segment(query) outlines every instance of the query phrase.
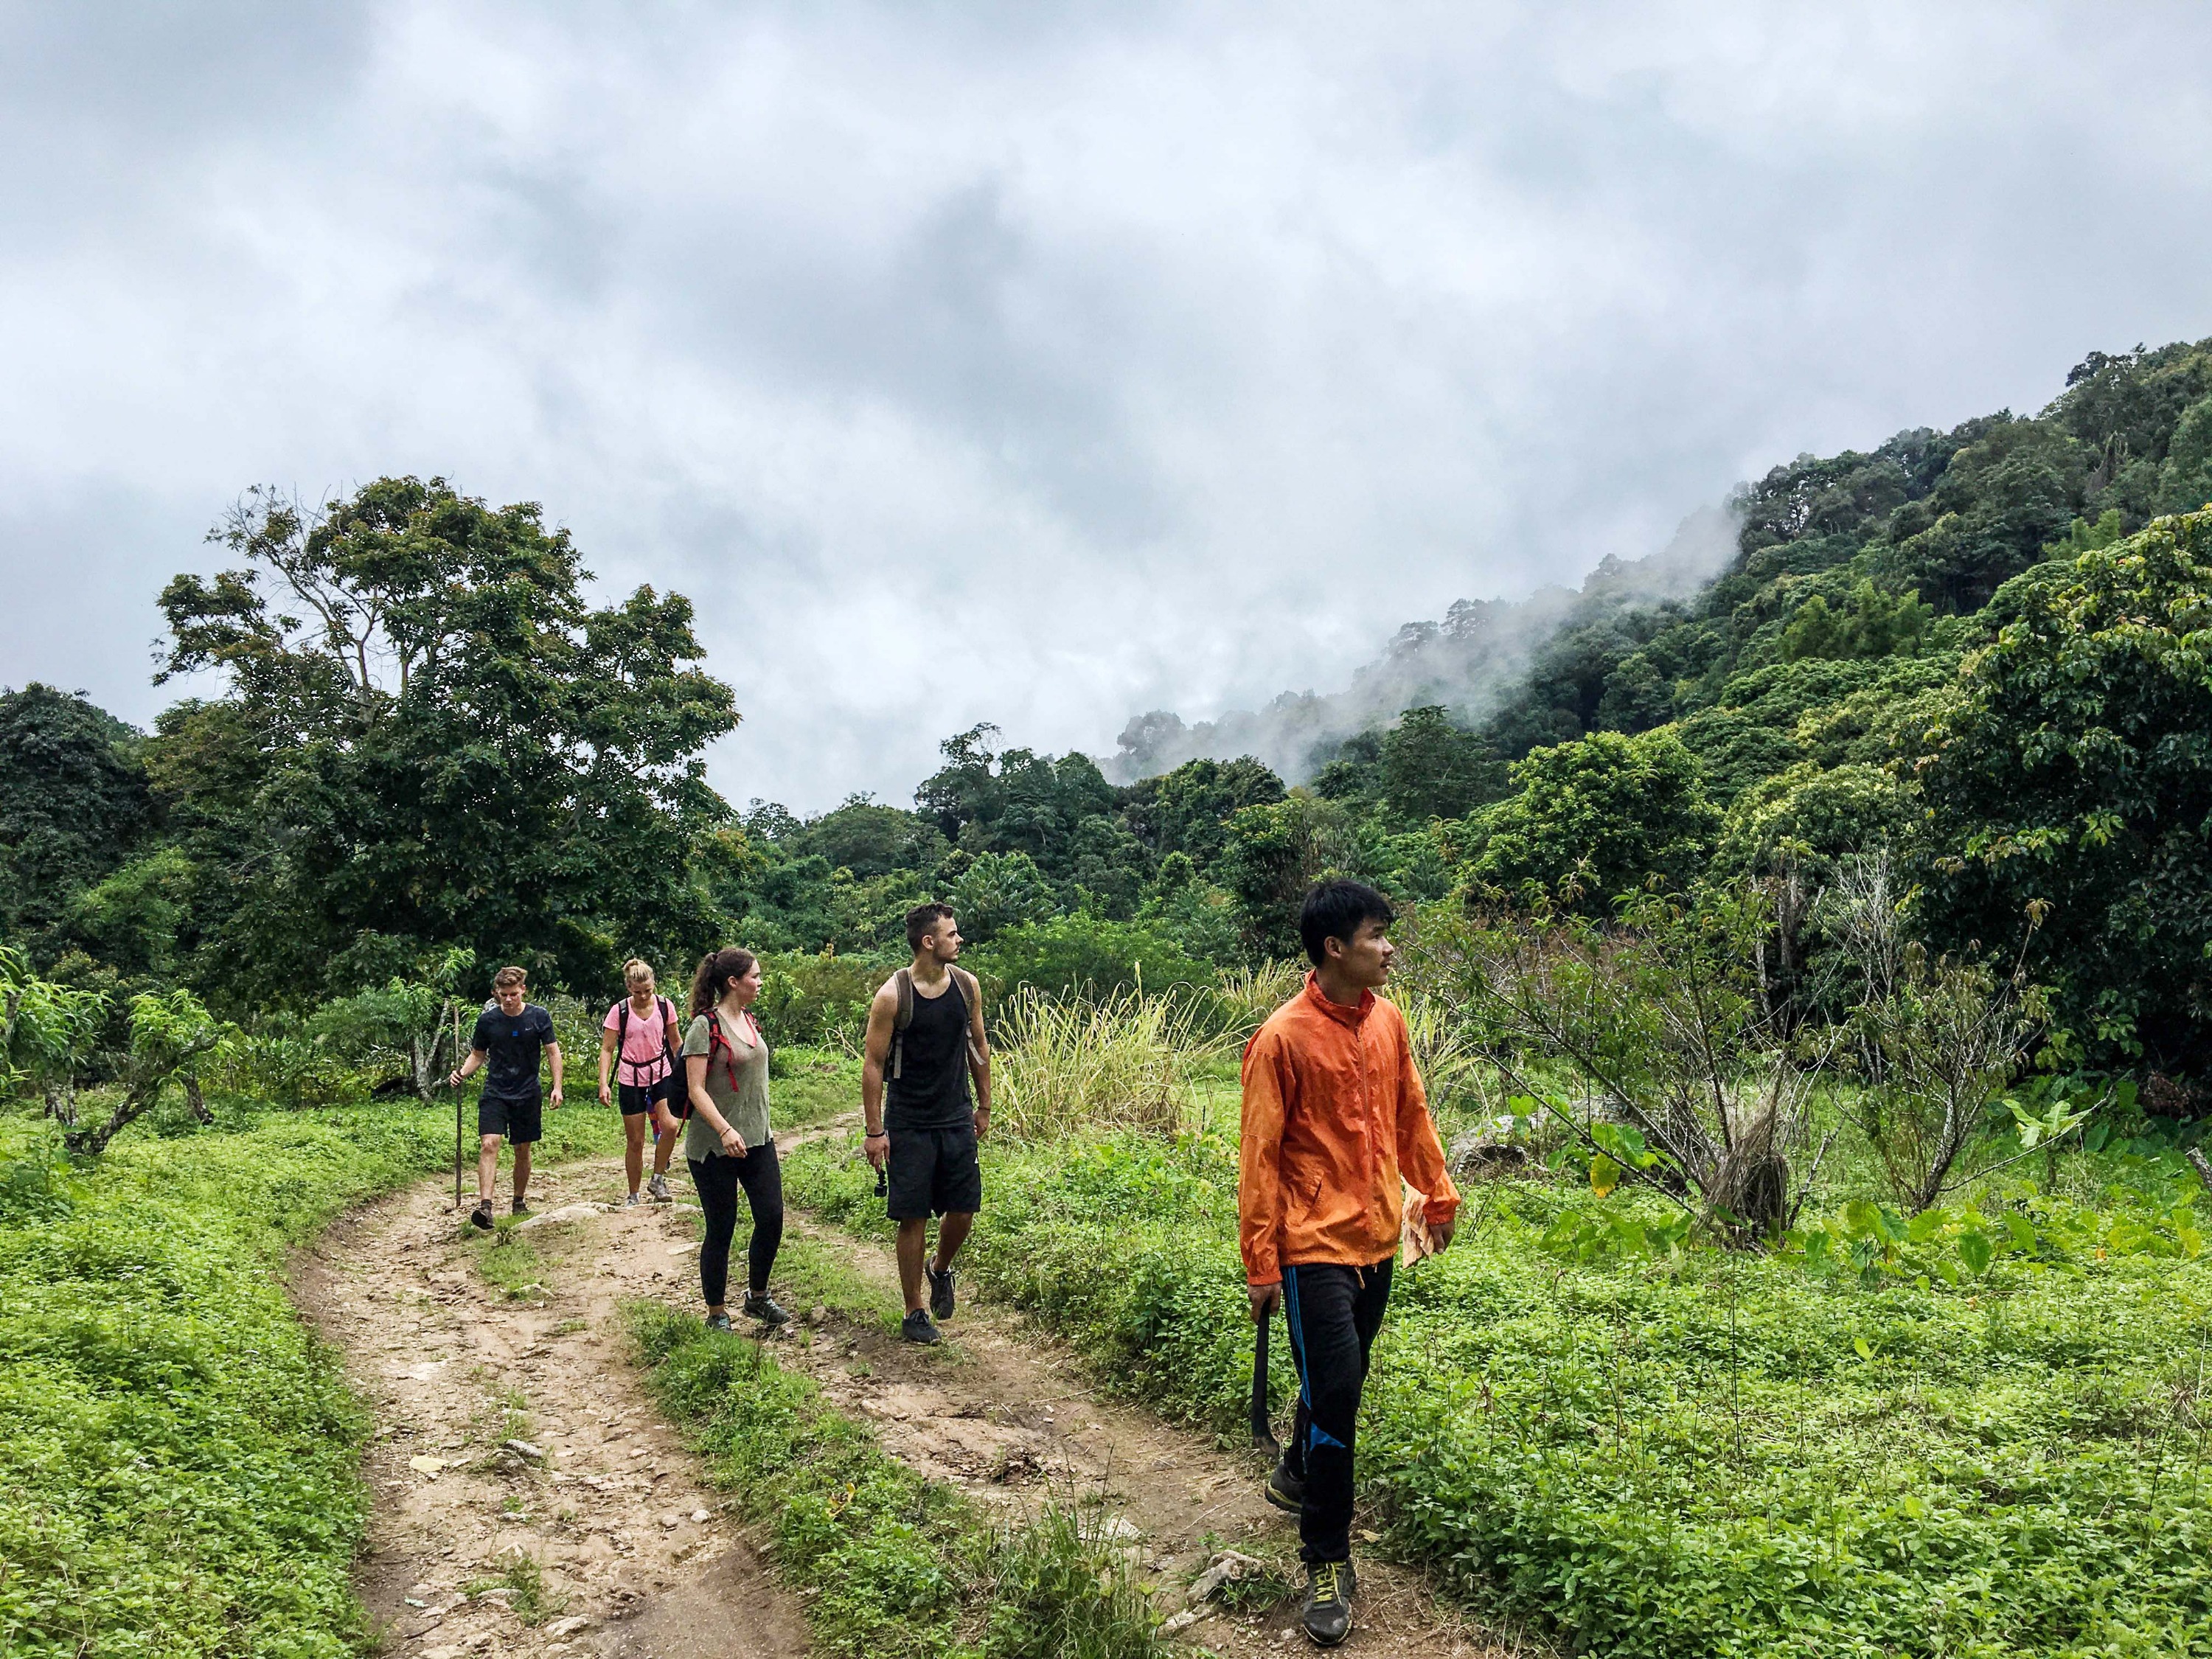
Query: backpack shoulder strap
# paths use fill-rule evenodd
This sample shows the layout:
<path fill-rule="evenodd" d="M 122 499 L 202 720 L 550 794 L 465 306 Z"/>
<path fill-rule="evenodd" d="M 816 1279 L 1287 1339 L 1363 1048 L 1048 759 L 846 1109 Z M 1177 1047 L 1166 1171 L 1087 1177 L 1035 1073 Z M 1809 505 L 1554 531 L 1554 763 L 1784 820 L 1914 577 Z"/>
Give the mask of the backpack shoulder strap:
<path fill-rule="evenodd" d="M 903 1036 L 913 1018 L 914 987 L 910 968 L 902 967 L 896 970 L 893 977 L 896 1002 L 894 1022 L 889 1077 L 895 1079 L 902 1078 Z"/>
<path fill-rule="evenodd" d="M 962 993 L 966 1011 L 970 1021 L 979 1013 L 981 1004 L 980 981 L 975 974 L 949 963 L 950 970 Z M 976 1045 L 970 1028 L 963 1027 L 963 1037 L 971 1067 L 980 1066 L 983 1058 Z"/>

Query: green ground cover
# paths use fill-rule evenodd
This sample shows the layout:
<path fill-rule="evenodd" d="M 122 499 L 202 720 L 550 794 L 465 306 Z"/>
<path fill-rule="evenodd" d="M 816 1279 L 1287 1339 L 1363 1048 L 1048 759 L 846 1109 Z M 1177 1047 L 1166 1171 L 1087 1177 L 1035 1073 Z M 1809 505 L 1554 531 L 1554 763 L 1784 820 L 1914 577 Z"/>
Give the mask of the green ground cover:
<path fill-rule="evenodd" d="M 453 1121 L 442 1106 L 261 1114 L 217 1103 L 217 1127 L 150 1121 L 118 1139 L 95 1166 L 73 1171 L 57 1164 L 45 1126 L 25 1117 L 0 1120 L 0 1651 L 13 1656 L 329 1656 L 356 1651 L 364 1633 L 349 1581 L 368 1506 L 357 1471 L 367 1424 L 339 1372 L 289 1306 L 276 1273 L 283 1256 L 349 1205 L 450 1164 Z M 614 1150 L 621 1133 L 611 1113 L 567 1109 L 547 1115 L 546 1160 Z"/>
<path fill-rule="evenodd" d="M 1152 1659 L 1162 1652 L 1145 1597 L 1132 1582 L 1126 1559 L 1101 1540 L 1096 1510 L 1079 1504 L 1053 1504 L 1027 1523 L 998 1524 L 951 1486 L 928 1480 L 884 1454 L 867 1429 L 830 1407 L 811 1379 L 779 1367 L 759 1342 L 705 1330 L 693 1316 L 647 1303 L 633 1310 L 639 1346 L 656 1396 L 752 1519 L 765 1527 L 779 1571 L 799 1590 L 820 1650 L 852 1659 Z"/>
<path fill-rule="evenodd" d="M 2143 1237 L 2192 1237 L 2144 1206 L 2186 1197 L 2165 1166 L 2076 1156 L 2065 1182 L 2103 1199 L 2110 1212 L 2044 1201 L 2021 1183 L 1980 1197 L 1992 1237 L 2030 1230 L 1954 1285 L 1913 1270 L 1911 1243 L 1893 1251 L 1904 1270 L 1862 1272 L 1840 1243 L 1831 1263 L 1701 1249 L 1650 1254 L 1602 1248 L 1632 1208 L 1543 1180 L 1499 1182 L 1474 1195 L 1459 1247 L 1401 1279 L 1361 1430 L 1364 1486 L 1396 1553 L 1428 1564 L 1479 1605 L 1547 1620 L 1576 1651 L 1627 1655 L 2093 1656 L 2212 1652 L 2212 1506 L 2196 1398 L 2206 1361 L 2212 1270 L 2179 1249 L 2143 1254 Z M 1251 1354 L 1235 1243 L 1234 1139 L 1218 1133 L 1172 1143 L 1122 1133 L 1030 1146 L 1001 1142 L 986 1152 L 988 1209 L 965 1261 L 975 1285 L 1042 1316 L 1100 1362 L 1100 1374 L 1152 1402 L 1233 1434 L 1240 1423 Z M 849 1225 L 881 1231 L 870 1177 L 845 1149 L 817 1145 L 793 1155 L 787 1178 L 793 1200 Z"/>

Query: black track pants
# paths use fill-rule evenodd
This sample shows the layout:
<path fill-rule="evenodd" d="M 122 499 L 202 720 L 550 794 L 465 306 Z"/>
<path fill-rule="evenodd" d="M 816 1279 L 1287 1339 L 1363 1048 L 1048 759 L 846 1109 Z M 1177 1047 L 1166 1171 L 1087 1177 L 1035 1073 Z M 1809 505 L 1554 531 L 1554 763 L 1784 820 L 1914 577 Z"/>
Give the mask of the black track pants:
<path fill-rule="evenodd" d="M 764 1294 L 783 1232 L 784 1212 L 780 1164 L 773 1140 L 750 1148 L 743 1158 L 724 1155 L 689 1162 L 706 1223 L 706 1237 L 698 1256 L 704 1301 L 712 1308 L 726 1302 L 730 1253 L 738 1217 L 737 1193 L 742 1185 L 752 1216 L 753 1226 L 748 1249 L 749 1285 L 753 1294 Z"/>
<path fill-rule="evenodd" d="M 1353 1502 L 1355 1428 L 1372 1345 L 1382 1321 L 1389 1294 L 1394 1260 L 1389 1258 L 1363 1269 L 1324 1263 L 1284 1267 L 1285 1318 L 1301 1389 L 1285 1463 L 1305 1484 L 1300 1522 L 1301 1559 L 1309 1563 L 1347 1561 Z"/>

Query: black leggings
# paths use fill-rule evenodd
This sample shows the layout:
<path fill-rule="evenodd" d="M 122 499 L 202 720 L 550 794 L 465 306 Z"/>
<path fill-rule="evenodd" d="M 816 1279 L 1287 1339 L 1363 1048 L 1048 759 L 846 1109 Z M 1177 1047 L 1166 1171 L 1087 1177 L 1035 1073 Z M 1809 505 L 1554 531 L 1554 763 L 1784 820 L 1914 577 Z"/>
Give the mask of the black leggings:
<path fill-rule="evenodd" d="M 771 1267 L 780 1247 L 785 1221 L 780 1164 L 772 1139 L 740 1158 L 721 1155 L 689 1162 L 706 1223 L 706 1237 L 698 1257 L 704 1301 L 712 1308 L 726 1303 L 730 1253 L 738 1217 L 737 1194 L 742 1185 L 752 1214 L 753 1228 L 748 1249 L 749 1285 L 753 1295 L 766 1294 Z"/>

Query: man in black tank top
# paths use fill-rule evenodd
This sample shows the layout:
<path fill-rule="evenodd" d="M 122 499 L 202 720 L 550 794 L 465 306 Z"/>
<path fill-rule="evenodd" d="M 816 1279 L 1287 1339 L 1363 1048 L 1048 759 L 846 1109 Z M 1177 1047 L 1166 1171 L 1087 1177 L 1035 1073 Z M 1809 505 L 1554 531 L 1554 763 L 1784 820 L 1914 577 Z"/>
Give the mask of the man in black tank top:
<path fill-rule="evenodd" d="M 931 902 L 916 908 L 906 919 L 914 961 L 878 990 L 869 1010 L 863 1076 L 864 1150 L 870 1162 L 886 1175 L 889 1215 L 898 1223 L 896 1251 L 907 1311 L 901 1332 L 908 1340 L 934 1344 L 940 1337 L 933 1321 L 951 1316 L 956 1303 L 952 1261 L 969 1235 L 982 1198 L 977 1145 L 989 1127 L 989 1066 L 978 985 L 974 976 L 954 965 L 962 943 L 951 908 Z M 940 1217 L 934 1261 L 926 1260 L 928 1217 Z"/>

